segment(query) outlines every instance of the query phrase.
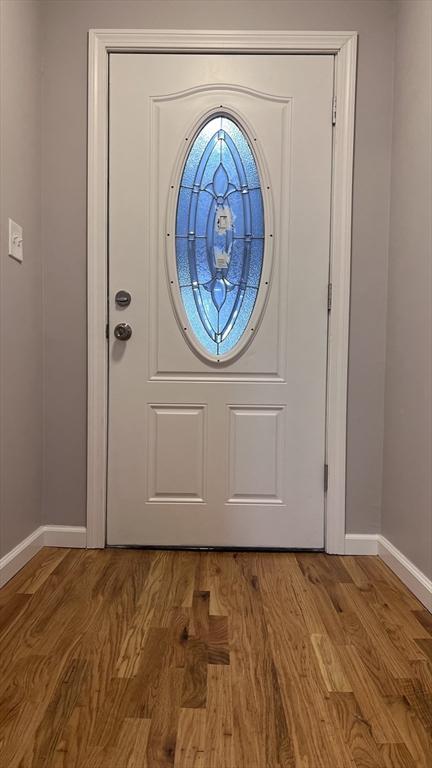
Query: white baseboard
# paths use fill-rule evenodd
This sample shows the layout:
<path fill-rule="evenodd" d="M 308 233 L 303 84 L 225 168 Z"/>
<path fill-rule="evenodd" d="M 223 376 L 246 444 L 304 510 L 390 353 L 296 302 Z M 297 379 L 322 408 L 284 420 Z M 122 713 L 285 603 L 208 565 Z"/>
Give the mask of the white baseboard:
<path fill-rule="evenodd" d="M 345 555 L 378 555 L 378 534 L 345 534 Z"/>
<path fill-rule="evenodd" d="M 76 548 L 86 548 L 86 528 L 79 526 L 62 526 L 46 525 L 44 528 L 44 546 Z"/>
<path fill-rule="evenodd" d="M 428 610 L 432 612 L 432 581 L 385 537 L 379 535 L 378 542 L 378 554 L 381 558 L 404 583 L 425 606 Z"/>
<path fill-rule="evenodd" d="M 399 550 L 388 540 L 380 534 L 345 534 L 345 555 L 378 555 L 425 606 L 432 613 L 432 581 Z"/>
<path fill-rule="evenodd" d="M 42 525 L 17 545 L 9 552 L 0 559 L 0 588 L 10 580 L 44 545 L 44 530 Z"/>
<path fill-rule="evenodd" d="M 82 548 L 86 548 L 86 528 L 77 526 L 60 526 L 46 525 L 38 528 L 9 552 L 0 559 L 0 587 L 7 583 L 43 546 Z"/>

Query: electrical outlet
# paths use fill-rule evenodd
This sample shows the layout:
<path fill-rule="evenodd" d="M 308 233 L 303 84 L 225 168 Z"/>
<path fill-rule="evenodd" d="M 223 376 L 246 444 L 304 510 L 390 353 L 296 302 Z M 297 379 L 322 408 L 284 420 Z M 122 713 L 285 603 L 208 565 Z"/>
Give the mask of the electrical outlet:
<path fill-rule="evenodd" d="M 21 262 L 23 261 L 23 228 L 11 219 L 9 219 L 9 256 Z"/>

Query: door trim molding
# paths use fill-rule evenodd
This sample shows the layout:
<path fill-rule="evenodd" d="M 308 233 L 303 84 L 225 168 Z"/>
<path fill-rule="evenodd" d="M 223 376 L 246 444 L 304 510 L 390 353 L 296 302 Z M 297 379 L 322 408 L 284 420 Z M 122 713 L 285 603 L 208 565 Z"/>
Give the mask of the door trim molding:
<path fill-rule="evenodd" d="M 333 285 L 332 308 L 329 319 L 328 345 L 327 416 L 326 450 L 329 476 L 325 515 L 326 522 L 325 547 L 328 553 L 345 553 L 346 442 L 348 347 L 350 292 L 352 189 L 357 44 L 357 32 L 264 31 L 134 30 L 89 30 L 88 102 L 88 230 L 87 234 L 88 268 L 87 276 L 88 304 L 87 521 L 87 547 L 101 548 L 105 547 L 107 462 L 108 347 L 106 340 L 107 305 L 108 139 L 108 55 L 112 52 L 169 52 L 320 53 L 335 54 L 335 90 L 337 118 L 334 130 L 330 259 L 330 279 Z"/>

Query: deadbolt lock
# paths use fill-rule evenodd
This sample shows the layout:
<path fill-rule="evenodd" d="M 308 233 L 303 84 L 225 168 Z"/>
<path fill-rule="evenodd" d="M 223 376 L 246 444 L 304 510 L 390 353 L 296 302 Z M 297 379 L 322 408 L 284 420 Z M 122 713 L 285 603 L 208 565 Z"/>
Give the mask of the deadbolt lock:
<path fill-rule="evenodd" d="M 117 306 L 122 307 L 126 307 L 130 305 L 131 301 L 131 295 L 128 291 L 124 290 L 119 290 L 115 295 L 115 302 Z"/>

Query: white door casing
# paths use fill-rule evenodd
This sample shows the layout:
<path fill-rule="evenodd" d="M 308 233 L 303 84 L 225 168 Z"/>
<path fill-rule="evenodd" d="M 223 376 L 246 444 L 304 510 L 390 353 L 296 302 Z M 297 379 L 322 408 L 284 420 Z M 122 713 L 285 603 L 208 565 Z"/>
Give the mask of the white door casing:
<path fill-rule="evenodd" d="M 94 376 L 90 375 L 89 380 L 89 439 L 89 496 L 88 500 L 89 506 L 89 545 L 101 545 L 101 525 L 100 504 L 99 507 L 99 514 L 92 514 L 97 511 L 95 502 L 97 494 L 100 502 L 102 495 L 100 492 L 100 481 L 103 480 L 97 470 L 97 464 L 104 452 L 103 447 L 103 440 L 100 440 L 101 437 L 100 430 L 90 432 L 90 425 L 94 425 L 95 409 L 95 403 L 94 396 L 97 390 L 95 387 L 96 381 Z M 280 403 L 274 403 L 270 404 L 262 402 L 263 398 L 261 398 L 257 401 L 263 406 L 259 414 L 254 406 L 251 408 L 248 402 L 240 404 L 236 401 L 230 409 L 229 425 L 228 434 L 231 433 L 232 437 L 230 444 L 232 453 L 234 449 L 235 443 L 239 441 L 239 435 L 243 442 L 245 448 L 248 444 L 248 437 L 250 430 L 250 425 L 254 420 L 263 418 L 267 425 L 276 424 L 280 424 L 281 415 L 280 410 L 284 408 L 285 404 L 282 397 Z M 186 417 L 190 418 L 190 424 L 195 423 L 192 431 L 191 444 L 195 444 L 197 440 L 204 441 L 208 427 L 206 416 L 206 403 L 192 403 L 188 401 L 181 404 L 182 408 L 173 409 L 168 413 L 163 409 L 167 407 L 163 402 L 160 406 L 158 402 L 152 404 L 150 411 L 151 415 L 150 423 L 152 418 L 157 424 L 157 429 L 153 429 L 153 434 L 159 431 L 159 436 L 164 434 L 164 425 L 173 418 L 176 421 Z M 347 96 L 345 105 L 345 121 L 344 131 L 340 133 L 340 137 L 346 139 L 348 143 L 345 147 L 339 146 L 339 155 L 338 154 L 338 147 L 336 143 L 336 149 L 334 167 L 334 173 L 340 177 L 345 179 L 346 175 L 350 173 L 349 139 L 350 139 L 349 133 L 350 123 L 352 119 L 352 109 L 350 113 L 349 107 L 352 107 L 353 101 L 353 93 L 348 90 L 345 95 Z M 97 61 L 99 65 L 96 70 L 99 77 L 98 84 L 100 85 L 101 76 L 102 46 L 104 55 L 110 47 L 116 48 L 113 42 L 109 42 L 108 38 L 115 39 L 115 33 L 95 33 L 95 39 L 93 41 L 93 51 L 95 55 L 94 61 Z M 125 41 L 128 36 L 131 40 L 134 35 L 135 43 L 132 48 L 136 48 L 136 40 L 141 38 L 142 46 L 148 45 L 150 39 L 157 39 L 150 33 L 124 33 L 116 33 L 120 36 L 115 40 L 118 44 L 122 34 Z M 350 50 L 345 50 L 345 64 L 346 74 L 349 75 L 349 69 L 346 65 L 350 63 L 352 66 L 353 60 L 353 47 L 355 53 L 355 39 L 348 35 L 345 35 L 344 43 L 345 47 L 349 44 Z M 152 460 L 149 459 L 149 476 L 152 480 L 154 486 L 153 490 L 157 497 L 158 491 L 157 485 L 158 469 L 159 465 L 155 458 L 157 455 L 157 446 Z M 89 219 L 90 228 L 89 233 L 89 245 L 94 246 L 96 243 L 99 247 L 99 253 L 102 243 L 102 237 L 95 241 L 94 237 L 97 232 L 100 236 L 101 232 L 96 225 L 94 217 L 90 216 Z M 166 366 L 159 364 L 164 361 L 161 357 L 159 348 L 158 354 L 159 360 L 153 356 L 153 363 L 156 363 L 156 368 L 161 369 L 156 371 L 156 379 L 159 375 L 161 385 L 165 378 L 166 384 L 169 381 L 170 371 L 163 371 Z M 339 234 L 333 225 L 332 252 L 333 256 L 336 248 L 341 248 L 341 245 L 346 244 L 346 226 L 344 232 L 344 239 L 342 244 L 342 233 L 339 225 Z M 237 475 L 237 479 L 244 477 L 244 472 L 248 473 L 248 457 L 245 458 L 245 452 L 243 448 L 239 448 L 238 455 L 239 459 L 244 459 L 243 467 L 238 467 Z M 236 487 L 236 477 L 231 471 L 228 475 L 229 482 L 228 482 L 230 497 L 235 501 L 237 493 L 237 502 L 239 497 Z M 101 183 L 101 174 L 94 174 L 95 168 L 91 165 L 89 170 L 90 192 L 95 192 L 94 183 L 97 178 Z M 90 373 L 95 372 L 98 367 L 98 361 L 91 357 L 91 344 L 95 341 L 90 332 L 89 338 L 90 356 L 89 362 L 90 368 Z M 342 60 L 339 60 L 339 68 L 336 74 L 337 92 L 339 92 L 341 84 L 341 76 L 344 74 L 340 65 Z M 326 41 L 328 48 L 331 43 L 335 48 L 336 54 L 341 48 L 337 46 L 341 44 L 341 39 L 335 41 L 328 36 Z M 281 432 L 280 427 L 269 427 L 269 434 L 271 434 L 270 442 L 275 443 L 275 435 Z M 92 328 L 92 318 L 96 319 L 94 302 L 90 301 L 89 309 L 93 310 L 89 313 L 90 321 L 90 325 Z M 201 498 L 205 491 L 204 486 L 199 489 L 199 483 L 195 483 L 196 487 L 195 490 L 197 499 Z M 89 274 L 91 274 L 94 282 L 94 274 L 95 262 L 90 263 L 91 247 L 89 250 Z M 190 364 L 185 367 L 189 370 L 182 371 L 187 380 L 187 374 L 197 376 Z M 92 102 L 93 106 L 93 118 L 96 112 L 100 118 L 102 109 Z M 352 70 L 351 75 L 342 79 L 345 81 L 345 87 L 347 82 L 353 84 Z M 93 535 L 91 534 L 92 522 L 96 522 L 99 517 L 99 525 L 95 526 Z M 333 207 L 337 199 L 335 185 L 333 191 Z M 104 401 L 103 393 L 104 387 L 99 387 L 98 392 L 99 397 L 102 393 L 102 401 Z M 255 462 L 258 460 L 258 455 L 249 456 L 250 461 Z M 283 37 L 277 36 L 277 43 L 282 47 Z M 151 440 L 152 431 L 151 424 L 148 430 L 148 439 Z M 345 263 L 345 270 L 342 277 L 346 277 L 346 269 L 349 273 L 349 261 L 347 266 Z M 246 356 L 242 355 L 238 362 L 246 363 Z M 92 450 L 96 447 L 95 438 L 97 435 L 99 438 L 99 442 L 97 446 L 98 450 Z M 197 468 L 196 473 L 197 478 L 201 472 L 201 479 L 203 478 L 202 471 Z M 249 348 L 250 351 L 258 341 L 258 335 L 257 338 Z M 339 356 L 335 355 L 336 359 L 340 360 L 344 357 L 340 353 Z M 213 44 L 214 45 L 218 33 L 214 33 Z M 192 36 L 193 40 L 198 44 L 198 37 Z M 99 213 L 103 212 L 103 205 L 99 207 Z M 330 369 L 332 366 L 332 356 L 330 353 Z M 252 405 L 256 404 L 257 398 L 255 395 Z M 220 33 L 218 39 L 221 40 L 224 33 Z M 273 32 L 273 45 L 275 42 L 276 36 Z M 194 362 L 199 362 L 195 355 L 193 358 Z M 99 376 L 99 383 L 102 383 L 103 377 Z M 333 380 L 333 389 L 336 389 L 335 380 Z M 247 44 L 247 41 L 244 37 L 242 44 Z M 176 36 L 167 35 L 173 40 Z M 336 162 L 339 157 L 339 170 Z M 153 377 L 155 373 L 155 367 L 153 364 Z M 337 537 L 335 534 L 332 539 L 336 541 Z M 259 542 L 252 542 L 252 544 L 260 545 Z M 231 36 L 231 45 L 235 42 Z M 94 154 L 89 160 L 95 160 Z M 236 374 L 234 370 L 233 376 L 237 376 L 242 374 Z M 329 397 L 330 403 L 332 398 L 332 392 Z M 161 39 L 155 41 L 160 45 Z M 153 354 L 155 351 L 155 344 L 153 344 Z M 315 45 L 319 41 L 315 37 Z M 335 243 L 335 233 L 339 239 L 336 238 L 336 246 Z M 345 372 L 345 388 L 346 386 L 346 370 Z M 339 208 L 341 205 L 342 200 L 339 200 Z M 98 315 L 98 320 L 100 325 L 100 315 Z M 339 306 L 339 315 L 341 311 L 341 306 Z M 330 340 L 332 337 L 331 328 L 330 335 Z M 339 375 L 339 390 L 340 388 L 340 377 Z M 101 94 L 99 91 L 98 95 L 100 99 Z M 95 124 L 93 122 L 93 128 L 96 128 Z M 344 203 L 345 207 L 347 202 L 345 199 Z M 332 278 L 334 283 L 334 271 Z M 340 439 L 339 441 L 339 453 L 340 451 Z M 199 500 L 197 504 L 203 504 Z M 165 43 L 168 38 L 164 37 Z M 249 508 L 248 503 L 244 506 Z M 264 326 L 266 314 L 263 321 Z M 101 415 L 101 411 L 99 408 L 99 415 Z M 149 492 L 151 484 L 149 481 Z M 340 545 L 329 545 L 334 547 Z M 334 262 L 331 267 L 334 269 Z M 333 219 L 335 218 L 333 209 Z M 172 420 L 170 424 L 175 424 Z M 164 448 L 163 453 L 167 453 Z M 103 154 L 99 151 L 98 155 Z M 278 493 L 274 494 L 277 498 Z M 296 546 L 295 541 L 292 545 Z M 89 198 L 93 197 L 91 193 Z M 167 368 L 173 368 L 172 365 Z M 106 386 L 106 380 L 103 385 Z M 264 487 L 265 485 L 265 476 L 264 478 Z M 240 496 L 242 491 L 240 487 Z M 340 508 L 339 510 L 339 519 L 340 517 Z M 267 541 L 262 543 L 266 545 Z M 189 41 L 188 48 L 190 44 L 190 37 Z M 200 386 L 204 383 L 201 381 Z M 233 463 L 230 464 L 232 469 Z M 337 477 L 336 471 L 334 476 Z M 304 38 L 306 40 L 306 32 Z M 255 38 L 255 46 L 257 38 Z M 228 543 L 223 541 L 220 543 Z M 286 546 L 290 546 L 289 542 Z M 205 33 L 202 39 L 205 38 Z M 178 37 L 176 42 L 179 42 Z M 93 79 L 93 84 L 96 84 Z M 340 164 L 343 160 L 343 165 Z M 92 213 L 95 211 L 92 208 Z M 343 280 L 340 281 L 343 285 Z M 170 432 L 170 427 L 167 431 Z M 339 470 L 342 468 L 339 465 Z M 248 372 L 250 376 L 251 371 Z M 267 409 L 265 411 L 264 405 Z M 330 441 L 328 445 L 330 448 Z M 249 542 L 242 542 L 247 544 Z M 265 370 L 266 366 L 262 369 Z M 354 47 L 352 44 L 354 41 Z M 342 114 L 344 111 L 342 108 Z M 96 134 L 93 132 L 93 136 Z M 100 203 L 100 197 L 98 199 Z M 93 345 L 93 351 L 95 349 Z M 243 372 L 244 375 L 246 369 Z M 188 543 L 187 541 L 182 543 Z M 339 82 L 339 91 L 338 89 Z M 153 460 L 153 469 L 152 467 Z M 339 537 L 340 539 L 340 530 Z M 94 331 L 94 323 L 93 328 Z M 99 370 L 100 373 L 100 365 Z"/>

